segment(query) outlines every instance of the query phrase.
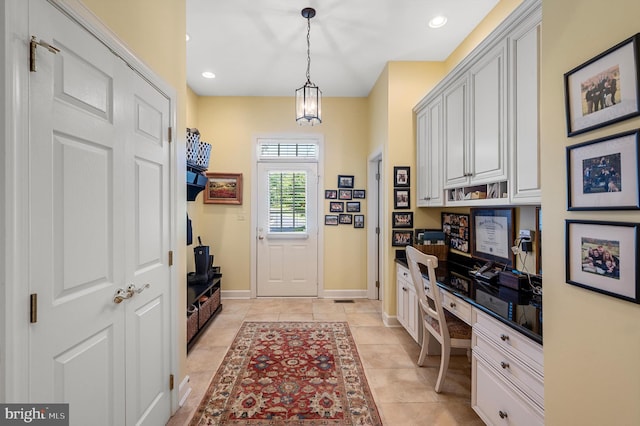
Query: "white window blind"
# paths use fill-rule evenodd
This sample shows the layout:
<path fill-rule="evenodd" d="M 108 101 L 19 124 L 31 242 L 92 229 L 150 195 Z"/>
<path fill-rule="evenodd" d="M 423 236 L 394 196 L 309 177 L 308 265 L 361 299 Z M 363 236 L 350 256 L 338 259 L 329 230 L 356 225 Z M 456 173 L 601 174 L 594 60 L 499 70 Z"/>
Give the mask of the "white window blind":
<path fill-rule="evenodd" d="M 306 233 L 308 228 L 307 223 L 307 173 L 303 171 L 271 171 L 269 174 L 269 232 L 274 233 Z"/>
<path fill-rule="evenodd" d="M 314 143 L 293 143 L 263 142 L 259 144 L 259 159 L 264 160 L 281 160 L 286 159 L 309 160 L 317 160 L 318 156 L 318 145 Z"/>

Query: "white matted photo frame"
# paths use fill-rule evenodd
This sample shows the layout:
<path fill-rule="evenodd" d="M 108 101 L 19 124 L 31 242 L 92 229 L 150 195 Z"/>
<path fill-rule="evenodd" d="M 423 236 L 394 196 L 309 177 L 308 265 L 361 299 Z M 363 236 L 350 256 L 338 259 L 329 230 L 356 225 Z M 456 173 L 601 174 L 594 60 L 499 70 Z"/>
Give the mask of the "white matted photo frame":
<path fill-rule="evenodd" d="M 364 216 L 365 215 L 357 214 L 355 215 L 354 216 L 354 228 L 364 228 L 365 219 Z"/>
<path fill-rule="evenodd" d="M 413 228 L 413 212 L 392 212 L 392 228 Z"/>
<path fill-rule="evenodd" d="M 568 205 L 568 210 L 607 210 L 640 209 L 640 182 L 638 169 L 640 165 L 638 146 L 639 142 L 640 130 L 634 130 L 567 147 Z"/>
<path fill-rule="evenodd" d="M 410 194 L 409 189 L 394 189 L 394 209 L 410 209 Z"/>
<path fill-rule="evenodd" d="M 639 295 L 640 291 L 638 261 L 638 223 L 633 223 L 594 221 L 566 220 L 566 255 L 566 282 L 573 285 L 618 298 L 636 303 L 640 303 Z"/>
<path fill-rule="evenodd" d="M 410 187 L 410 166 L 394 166 L 394 187 Z"/>
<path fill-rule="evenodd" d="M 568 72 L 564 74 L 565 90 L 565 101 L 567 128 L 567 136 L 572 136 L 635 116 L 640 115 L 639 61 L 638 46 L 640 38 L 640 33 L 625 40 Z"/>

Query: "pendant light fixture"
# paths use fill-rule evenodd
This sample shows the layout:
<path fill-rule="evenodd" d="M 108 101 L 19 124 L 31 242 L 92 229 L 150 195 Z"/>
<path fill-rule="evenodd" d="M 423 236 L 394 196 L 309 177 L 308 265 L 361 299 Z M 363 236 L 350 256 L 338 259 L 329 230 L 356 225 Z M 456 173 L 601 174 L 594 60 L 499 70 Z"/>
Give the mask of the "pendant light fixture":
<path fill-rule="evenodd" d="M 316 13 L 315 9 L 307 7 L 301 11 L 301 15 L 307 19 L 307 56 L 306 83 L 300 88 L 296 90 L 296 121 L 301 125 L 315 125 L 321 123 L 321 98 L 322 94 L 318 86 L 310 81 L 310 19 L 314 17 Z"/>

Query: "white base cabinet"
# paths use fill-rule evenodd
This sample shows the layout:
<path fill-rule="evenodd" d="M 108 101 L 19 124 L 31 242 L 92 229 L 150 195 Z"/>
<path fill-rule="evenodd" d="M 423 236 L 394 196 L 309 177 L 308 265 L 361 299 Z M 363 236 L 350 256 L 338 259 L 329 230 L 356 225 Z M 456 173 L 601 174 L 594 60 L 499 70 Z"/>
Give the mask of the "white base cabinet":
<path fill-rule="evenodd" d="M 415 289 L 408 268 L 397 263 L 396 277 L 397 283 L 397 318 L 400 323 L 417 343 L 421 345 L 422 339 L 422 331 L 418 306 L 418 302 Z"/>

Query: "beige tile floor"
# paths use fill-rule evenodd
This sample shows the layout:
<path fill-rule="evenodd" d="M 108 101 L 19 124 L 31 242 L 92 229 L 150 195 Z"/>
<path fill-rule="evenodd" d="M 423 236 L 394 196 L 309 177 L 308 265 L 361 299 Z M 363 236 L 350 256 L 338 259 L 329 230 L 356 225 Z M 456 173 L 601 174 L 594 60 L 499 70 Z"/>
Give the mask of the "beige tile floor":
<path fill-rule="evenodd" d="M 470 406 L 471 368 L 466 356 L 452 356 L 443 392 L 437 395 L 433 389 L 438 374 L 439 356 L 428 357 L 426 367 L 419 367 L 415 364 L 421 349 L 402 327 L 394 328 L 385 327 L 382 321 L 380 301 L 360 300 L 347 304 L 339 303 L 326 299 L 286 299 L 223 300 L 223 309 L 205 331 L 187 356 L 187 371 L 192 391 L 185 403 L 168 422 L 168 426 L 187 425 L 243 321 L 348 321 L 364 367 L 366 376 L 384 424 L 390 426 L 425 426 L 484 425 Z"/>

